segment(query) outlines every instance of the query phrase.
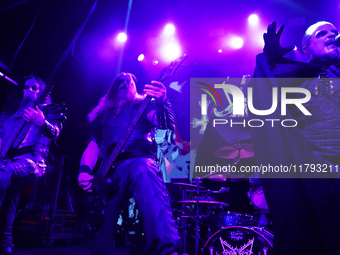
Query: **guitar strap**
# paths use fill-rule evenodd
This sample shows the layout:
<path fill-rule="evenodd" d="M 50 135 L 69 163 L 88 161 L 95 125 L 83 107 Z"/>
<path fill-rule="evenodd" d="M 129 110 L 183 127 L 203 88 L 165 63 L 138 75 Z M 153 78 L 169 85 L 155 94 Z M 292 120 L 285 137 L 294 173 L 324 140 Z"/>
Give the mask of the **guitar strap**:
<path fill-rule="evenodd" d="M 121 113 L 116 120 L 111 119 L 114 123 L 115 121 L 115 125 L 118 126 L 117 139 L 118 137 L 117 141 L 121 138 L 124 132 L 127 128 L 131 120 L 132 115 L 133 105 L 132 104 L 129 104 L 125 105 Z"/>
<path fill-rule="evenodd" d="M 130 122 L 132 116 L 132 112 L 133 106 L 131 105 L 125 105 L 121 113 L 115 119 L 113 113 L 114 109 L 111 109 L 107 112 L 102 120 L 100 129 L 103 128 L 102 139 L 100 147 L 100 153 L 102 158 L 105 159 L 111 152 L 114 147 L 110 146 L 120 140 L 124 132 L 127 128 Z"/>

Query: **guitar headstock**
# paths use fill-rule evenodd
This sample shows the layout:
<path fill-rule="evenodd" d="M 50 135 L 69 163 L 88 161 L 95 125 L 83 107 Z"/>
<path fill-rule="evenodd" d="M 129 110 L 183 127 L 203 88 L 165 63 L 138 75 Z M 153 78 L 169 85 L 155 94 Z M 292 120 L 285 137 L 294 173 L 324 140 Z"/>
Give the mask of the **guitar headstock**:
<path fill-rule="evenodd" d="M 176 71 L 179 67 L 183 67 L 182 63 L 189 57 L 186 55 L 184 55 L 178 58 L 173 61 L 171 61 L 170 65 L 164 68 L 161 72 L 157 80 L 163 82 L 167 79 L 173 76 L 176 72 Z"/>
<path fill-rule="evenodd" d="M 37 98 L 34 102 L 34 104 L 35 106 L 40 104 L 44 103 L 44 101 L 47 95 L 50 94 L 54 86 L 53 86 L 52 82 L 49 82 L 45 87 L 43 91 L 39 94 Z"/>

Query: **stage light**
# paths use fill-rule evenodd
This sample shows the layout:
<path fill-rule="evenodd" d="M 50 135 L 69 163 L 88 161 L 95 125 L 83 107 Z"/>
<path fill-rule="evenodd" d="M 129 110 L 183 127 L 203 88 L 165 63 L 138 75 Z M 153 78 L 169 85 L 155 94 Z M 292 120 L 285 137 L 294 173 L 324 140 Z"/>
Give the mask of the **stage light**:
<path fill-rule="evenodd" d="M 153 60 L 153 65 L 157 65 L 158 64 L 158 60 L 156 59 Z"/>
<path fill-rule="evenodd" d="M 222 50 L 220 49 L 217 51 L 220 53 L 222 53 Z"/>
<path fill-rule="evenodd" d="M 243 39 L 237 36 L 234 36 L 230 38 L 228 43 L 230 47 L 234 49 L 238 49 L 242 48 L 243 44 Z"/>
<path fill-rule="evenodd" d="M 118 41 L 124 43 L 127 39 L 127 35 L 124 33 L 122 32 L 118 34 L 117 39 Z"/>
<path fill-rule="evenodd" d="M 143 61 L 145 57 L 144 54 L 140 54 L 138 57 L 138 61 Z"/>
<path fill-rule="evenodd" d="M 181 49 L 177 42 L 170 42 L 172 43 L 168 43 L 163 46 L 160 51 L 162 58 L 166 61 L 171 61 L 177 58 L 181 55 Z"/>
<path fill-rule="evenodd" d="M 259 19 L 257 15 L 255 14 L 251 14 L 248 18 L 248 20 L 249 24 L 254 25 L 258 24 Z"/>
<path fill-rule="evenodd" d="M 297 46 L 294 46 L 294 51 L 296 51 L 298 49 Z"/>
<path fill-rule="evenodd" d="M 164 29 L 164 35 L 169 36 L 173 35 L 175 33 L 175 29 L 174 25 L 169 23 L 169 24 L 166 25 Z"/>

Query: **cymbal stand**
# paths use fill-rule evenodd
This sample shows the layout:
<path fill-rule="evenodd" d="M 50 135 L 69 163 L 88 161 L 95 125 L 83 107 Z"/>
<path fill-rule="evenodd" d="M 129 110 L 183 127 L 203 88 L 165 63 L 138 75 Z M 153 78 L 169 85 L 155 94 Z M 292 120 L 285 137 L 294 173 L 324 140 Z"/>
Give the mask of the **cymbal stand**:
<path fill-rule="evenodd" d="M 186 253 L 186 249 L 187 231 L 187 221 L 185 217 L 182 217 L 181 217 L 180 229 L 181 233 L 183 249 L 182 254 L 188 254 Z M 185 200 L 186 198 L 186 192 L 184 188 L 182 191 L 182 200 Z M 182 216 L 183 216 L 184 211 L 185 209 L 185 204 L 182 204 Z"/>
<path fill-rule="evenodd" d="M 237 157 L 235 157 L 232 164 L 231 165 L 233 166 L 240 162 L 241 152 L 242 148 L 238 148 L 238 153 Z"/>
<path fill-rule="evenodd" d="M 195 233 L 194 237 L 195 241 L 195 255 L 198 255 L 199 249 L 200 232 L 199 221 L 198 222 L 199 216 L 199 200 L 200 202 L 198 195 L 199 197 L 199 190 L 200 178 L 194 178 L 194 179 L 196 183 L 197 191 L 196 189 L 197 194 L 196 201 L 197 201 L 196 206 L 196 216 L 197 218 L 195 222 L 196 222 L 195 229 Z"/>

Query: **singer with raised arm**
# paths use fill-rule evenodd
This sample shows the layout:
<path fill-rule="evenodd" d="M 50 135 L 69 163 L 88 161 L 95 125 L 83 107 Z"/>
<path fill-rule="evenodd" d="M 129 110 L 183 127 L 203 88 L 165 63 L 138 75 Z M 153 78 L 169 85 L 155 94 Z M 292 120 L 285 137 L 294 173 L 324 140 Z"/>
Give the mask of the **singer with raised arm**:
<path fill-rule="evenodd" d="M 168 194 L 160 171 L 156 162 L 157 146 L 154 138 L 155 128 L 174 129 L 174 118 L 170 103 L 166 96 L 166 89 L 161 82 L 153 81 L 145 86 L 143 95 L 138 94 L 136 88 L 136 77 L 130 73 L 121 73 L 113 82 L 106 93 L 100 100 L 97 106 L 89 113 L 88 117 L 91 127 L 88 144 L 82 156 L 78 179 L 79 185 L 90 194 L 104 189 L 99 183 L 109 183 L 106 191 L 101 194 L 106 206 L 99 210 L 99 216 L 92 217 L 96 220 L 103 215 L 102 222 L 87 223 L 88 230 L 95 230 L 91 238 L 88 238 L 92 255 L 111 254 L 116 246 L 114 240 L 116 229 L 117 220 L 123 204 L 127 199 L 134 197 L 143 222 L 148 251 L 152 254 L 177 254 L 179 239 L 178 232 L 174 225 L 174 221 L 171 213 Z M 99 180 L 107 173 L 101 170 L 112 167 L 110 162 L 118 146 L 123 145 L 122 149 L 117 151 L 117 156 L 113 163 L 114 171 L 108 173 L 109 177 L 104 182 Z M 146 96 L 154 98 L 146 107 L 134 129 L 129 125 L 135 121 L 141 108 L 147 100 Z M 94 176 L 92 171 L 99 157 L 102 164 Z M 133 130 L 128 140 L 125 133 L 132 128 Z M 95 203 L 96 208 L 101 201 Z M 90 213 L 97 209 L 89 209 Z"/>
<path fill-rule="evenodd" d="M 56 140 L 62 128 L 62 124 L 66 118 L 64 113 L 66 109 L 63 105 L 52 104 L 48 92 L 49 88 L 40 78 L 32 76 L 23 80 L 23 98 L 18 107 L 6 107 L 7 111 L 1 112 L 0 131 L 1 156 L 0 179 L 0 200 L 1 204 L 0 213 L 0 255 L 12 254 L 12 225 L 14 220 L 21 191 L 28 187 L 44 175 L 48 166 L 48 153 L 51 140 Z M 18 129 L 23 124 L 21 131 L 17 133 Z"/>
<path fill-rule="evenodd" d="M 304 106 L 312 115 L 304 115 L 299 109 L 292 107 L 288 109 L 287 114 L 284 118 L 298 120 L 298 125 L 293 128 L 287 128 L 280 126 L 274 127 L 252 128 L 252 135 L 256 164 L 262 165 L 304 166 L 305 164 L 325 166 L 326 175 L 322 176 L 315 172 L 310 174 L 297 172 L 284 178 L 274 173 L 266 175 L 261 175 L 261 180 L 271 215 L 274 233 L 274 255 L 301 254 L 315 255 L 328 254 L 339 254 L 338 243 L 340 239 L 340 190 L 339 175 L 330 173 L 329 169 L 340 164 L 340 79 L 340 54 L 337 28 L 329 22 L 321 21 L 309 26 L 302 38 L 302 50 L 308 63 L 298 62 L 285 58 L 284 55 L 293 50 L 294 46 L 282 47 L 279 41 L 284 28 L 282 24 L 277 31 L 275 22 L 269 25 L 264 37 L 265 46 L 262 54 L 257 55 L 254 76 L 249 85 L 253 90 L 253 103 L 256 109 L 267 109 L 271 104 L 271 95 L 273 87 L 299 87 L 304 88 L 310 92 L 311 98 Z M 282 119 L 281 113 L 274 113 L 268 118 L 275 119 Z M 260 117 L 252 114 L 255 119 Z"/>

